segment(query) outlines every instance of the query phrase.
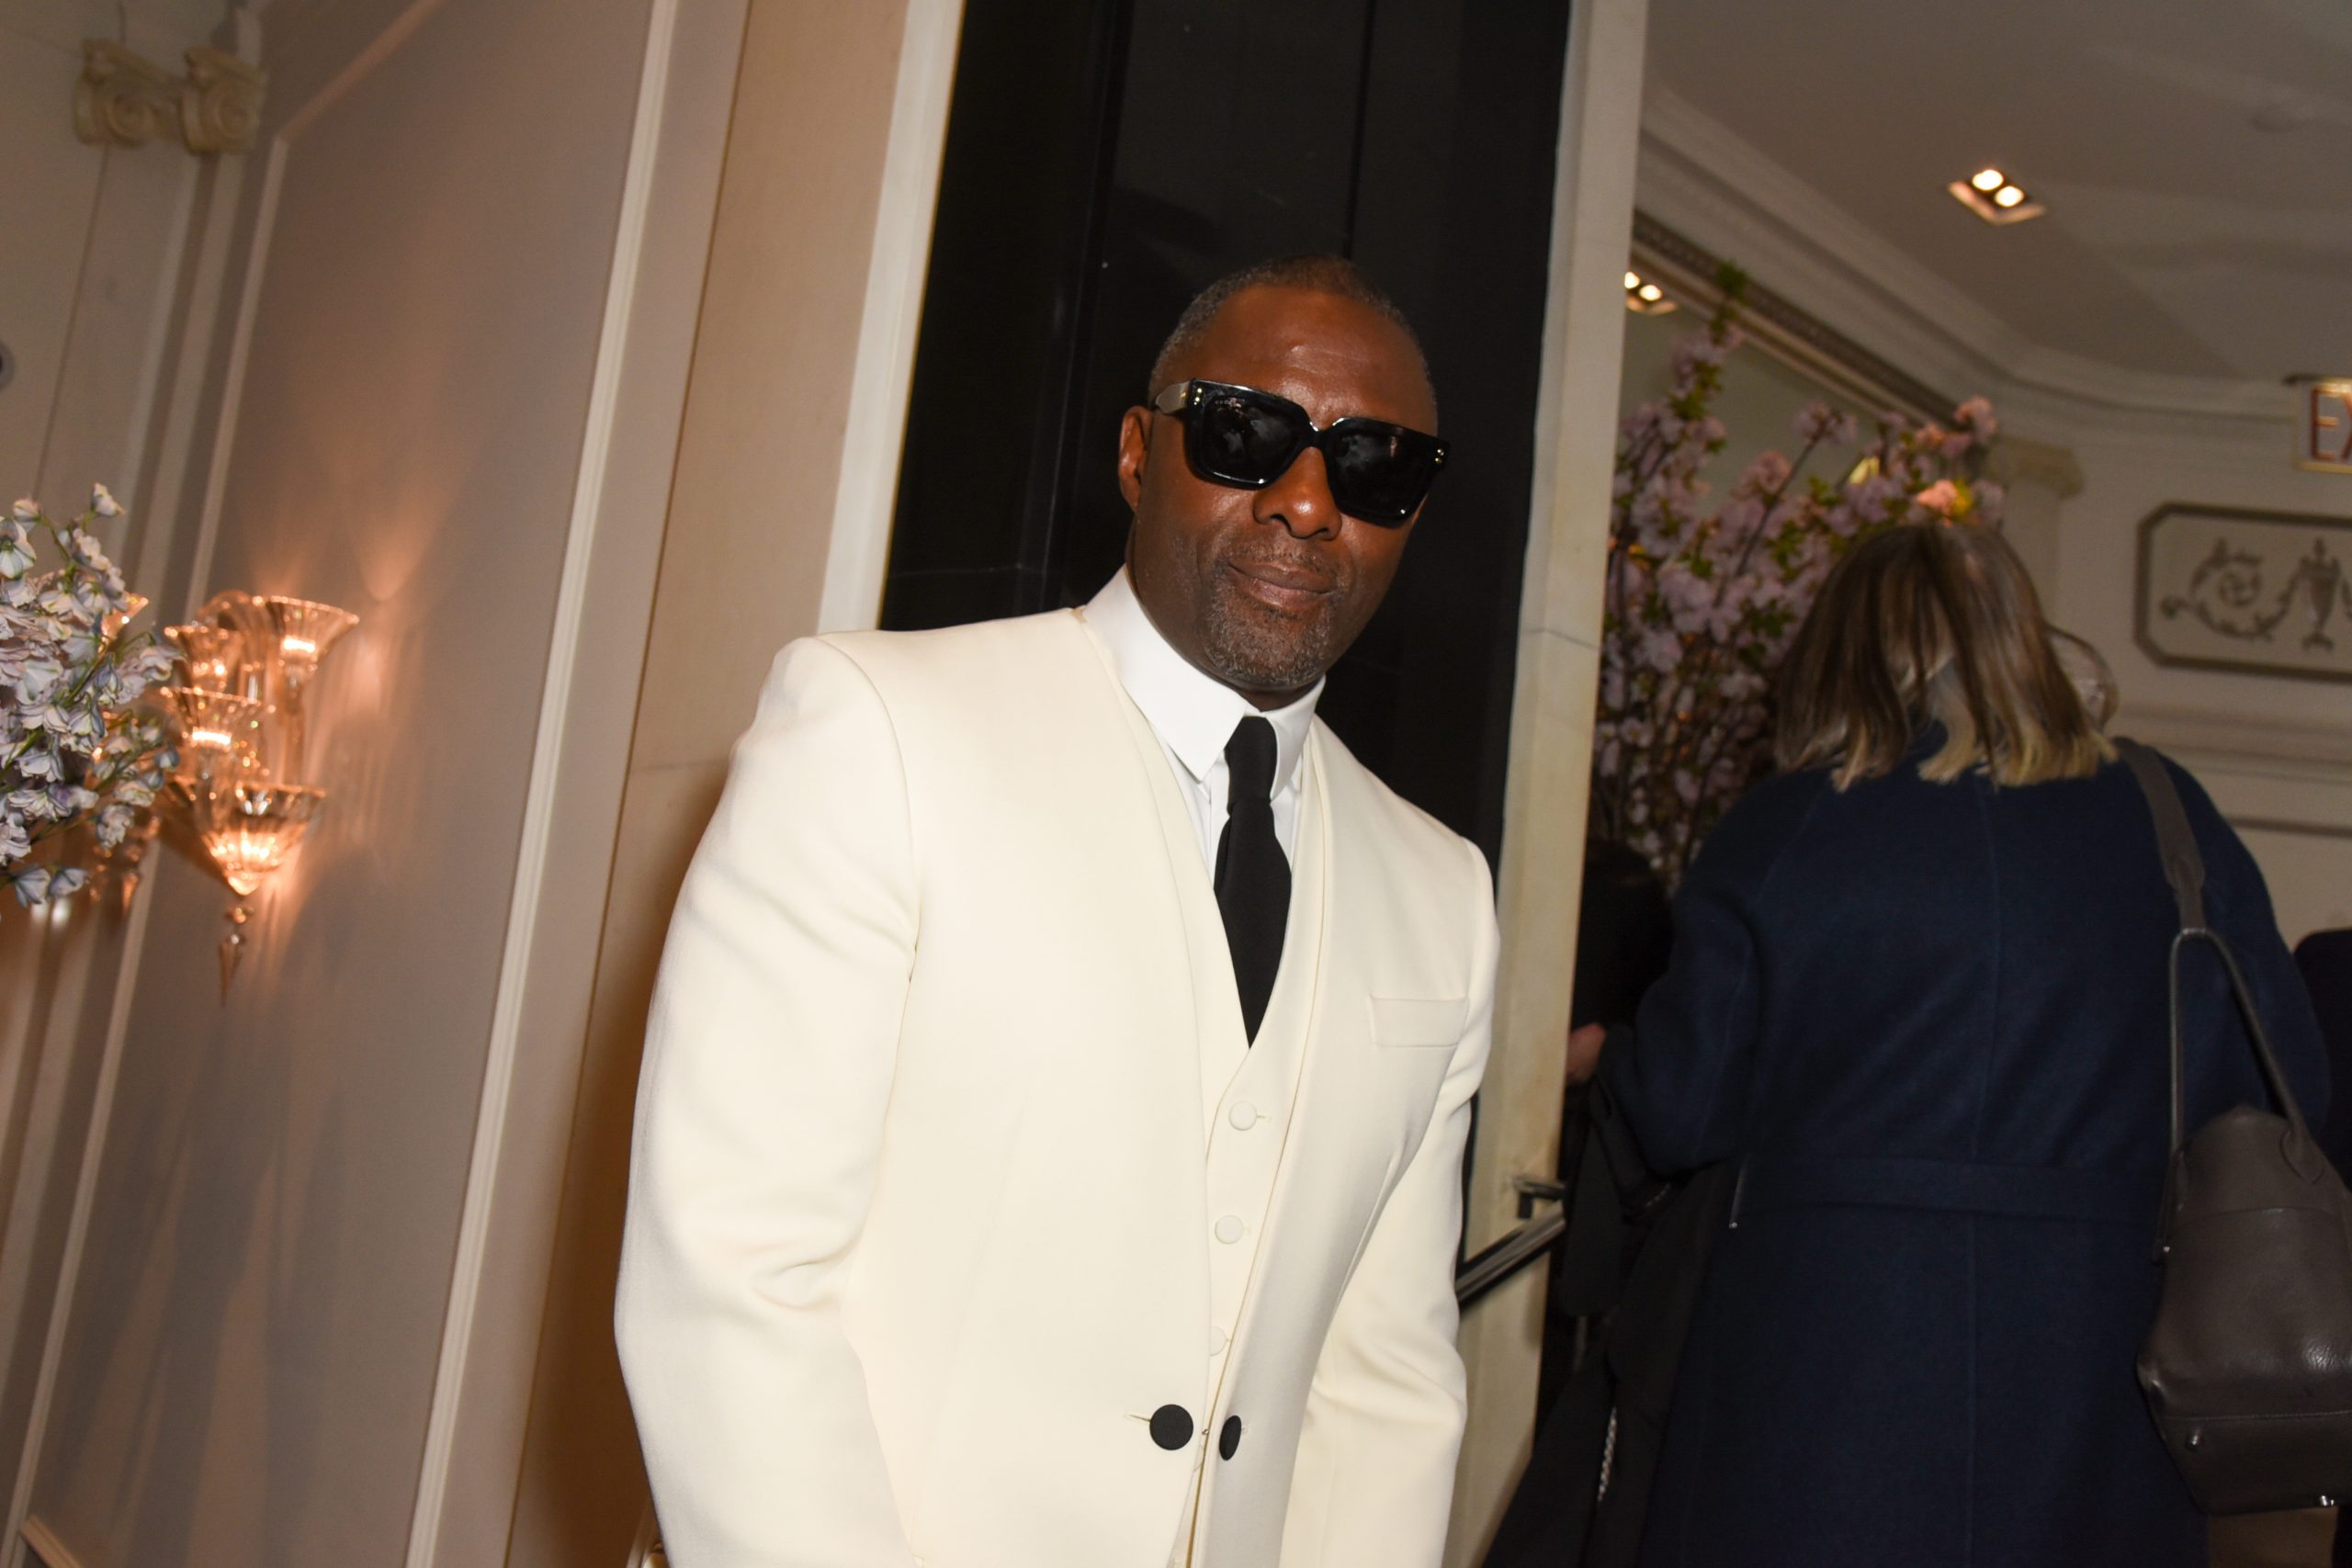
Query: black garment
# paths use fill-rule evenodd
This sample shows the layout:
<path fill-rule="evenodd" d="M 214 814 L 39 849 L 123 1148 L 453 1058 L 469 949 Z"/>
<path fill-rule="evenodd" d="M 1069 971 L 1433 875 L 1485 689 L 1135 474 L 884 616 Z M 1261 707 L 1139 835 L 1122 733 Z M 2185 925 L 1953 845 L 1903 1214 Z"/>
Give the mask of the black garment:
<path fill-rule="evenodd" d="M 1730 1162 L 1733 1213 L 1715 1232 L 1678 1373 L 1641 1551 L 1645 1568 L 1817 1568 L 1829 1563 L 1901 1563 L 1905 1568 L 2189 1568 L 2206 1560 L 2205 1526 L 2150 1421 L 2132 1367 L 2156 1301 L 2150 1257 L 2169 1123 L 2165 965 L 2177 919 L 2144 799 L 2120 764 L 2084 779 L 1998 789 L 1979 775 L 1930 784 L 1911 764 L 1839 792 L 1817 771 L 1763 784 L 1726 815 L 1678 891 L 1672 964 L 1641 1006 L 1634 1048 L 1604 1060 L 1606 1080 L 1652 1164 L 1668 1171 Z M 2328 1104 L 2318 1032 L 2251 856 L 2193 779 L 2173 770 L 2208 866 L 2208 916 L 2235 949 L 2293 1089 L 2308 1109 Z M 2188 1095 L 2191 1124 L 2265 1094 L 2216 964 L 2190 956 Z"/>
<path fill-rule="evenodd" d="M 1592 838 L 1587 842 L 1574 967 L 1572 1025 L 1631 1026 L 1643 994 L 1665 971 L 1670 955 L 1672 923 L 1666 885 L 1640 853 L 1622 842 Z M 1616 1195 L 1605 1179 L 1584 1179 L 1582 1168 L 1600 1156 L 1581 1134 L 1589 1124 L 1586 1088 L 1570 1085 L 1564 1095 L 1556 1178 L 1571 1192 L 1568 1231 L 1550 1261 L 1537 1405 L 1537 1426 L 1544 1428 L 1577 1363 L 1579 1323 L 1587 1325 L 1612 1309 L 1623 1286 L 1624 1233 L 1615 1221 Z"/>
<path fill-rule="evenodd" d="M 1727 1216 L 1736 1171 L 1728 1163 L 1710 1167 L 1677 1184 L 1663 1183 L 1649 1171 L 1608 1090 L 1604 1075 L 1578 1111 L 1581 1158 L 1574 1190 L 1570 1240 L 1582 1236 L 1588 1251 L 1610 1251 L 1608 1269 L 1589 1265 L 1577 1275 L 1589 1290 L 1607 1280 L 1608 1295 L 1589 1297 L 1589 1311 L 1610 1313 L 1584 1362 L 1540 1416 L 1534 1447 L 1483 1568 L 1634 1568 L 1639 1558 L 1642 1534 L 1683 1347 L 1705 1274 L 1708 1254 Z M 1635 1047 L 1632 1029 L 1613 1026 L 1601 1062 Z"/>
<path fill-rule="evenodd" d="M 1214 879 L 1247 1033 L 1252 1042 L 1264 1015 L 1281 963 L 1291 886 L 1291 869 L 1275 831 L 1271 802 L 1278 743 L 1270 721 L 1253 715 L 1239 721 L 1224 752 L 1228 765 L 1227 822 L 1220 838 Z"/>
<path fill-rule="evenodd" d="M 2352 927 L 2312 932 L 2298 944 L 2293 955 L 2313 1005 L 2337 1089 L 2334 1103 L 2324 1120 L 2312 1119 L 2324 1151 L 2340 1174 L 2352 1170 Z M 2337 1568 L 2352 1568 L 2352 1508 L 2341 1510 L 2331 1562 Z"/>
<path fill-rule="evenodd" d="M 2339 1088 L 2325 1120 L 2311 1116 L 2324 1151 L 2341 1175 L 2352 1171 L 2352 927 L 2311 932 L 2297 946 L 2293 954 L 2316 1013 L 2333 1078 Z"/>

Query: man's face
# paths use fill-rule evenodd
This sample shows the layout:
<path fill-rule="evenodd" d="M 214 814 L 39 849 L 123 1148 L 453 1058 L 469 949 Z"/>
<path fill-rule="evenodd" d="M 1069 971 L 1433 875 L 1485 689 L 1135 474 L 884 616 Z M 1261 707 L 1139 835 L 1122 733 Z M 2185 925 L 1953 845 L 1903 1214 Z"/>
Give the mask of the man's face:
<path fill-rule="evenodd" d="M 1251 491 L 1195 476 L 1186 461 L 1182 421 L 1138 406 L 1128 411 L 1122 426 L 1118 470 L 1122 491 L 1135 513 L 1127 561 L 1137 596 L 1159 633 L 1190 662 L 1265 709 L 1283 705 L 1312 686 L 1351 645 L 1388 592 L 1413 523 L 1385 527 L 1342 514 L 1331 498 L 1321 452 L 1306 449 L 1272 484 Z M 1434 434 L 1437 411 L 1419 358 L 1407 334 L 1374 309 L 1332 295 L 1263 286 L 1238 293 L 1224 305 L 1195 348 L 1176 357 L 1165 379 L 1205 378 L 1259 389 L 1299 403 L 1320 429 L 1346 416 L 1366 416 Z"/>

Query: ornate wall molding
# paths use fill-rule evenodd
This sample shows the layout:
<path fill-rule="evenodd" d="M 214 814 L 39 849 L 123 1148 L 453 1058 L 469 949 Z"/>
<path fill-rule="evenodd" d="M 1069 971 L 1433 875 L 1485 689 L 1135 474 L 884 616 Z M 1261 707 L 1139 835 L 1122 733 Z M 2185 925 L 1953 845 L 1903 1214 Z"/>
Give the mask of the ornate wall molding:
<path fill-rule="evenodd" d="M 2352 518 L 2176 503 L 2159 507 L 2140 526 L 2135 634 L 2143 652 L 2159 664 L 2317 680 L 2352 681 L 2352 577 L 2345 564 L 2352 553 Z"/>
<path fill-rule="evenodd" d="M 259 69 L 220 51 L 199 45 L 186 51 L 186 76 L 176 76 L 118 43 L 102 39 L 85 39 L 85 70 L 76 88 L 74 111 L 77 136 L 86 144 L 135 149 L 160 136 L 175 136 L 192 153 L 244 152 L 253 148 L 259 124 L 263 74 Z"/>

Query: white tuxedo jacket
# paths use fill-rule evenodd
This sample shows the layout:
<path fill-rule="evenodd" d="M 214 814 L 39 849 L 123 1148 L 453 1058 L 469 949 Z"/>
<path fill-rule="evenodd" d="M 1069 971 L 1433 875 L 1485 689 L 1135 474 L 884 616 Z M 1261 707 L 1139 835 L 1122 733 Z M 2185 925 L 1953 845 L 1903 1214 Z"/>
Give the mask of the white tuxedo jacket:
<path fill-rule="evenodd" d="M 1317 722 L 1306 749 L 1290 931 L 1259 1051 L 1287 1029 L 1300 1045 L 1261 1131 L 1228 1135 L 1205 1114 L 1249 1054 L 1212 886 L 1164 754 L 1080 615 L 1067 612 L 928 633 L 841 635 L 795 643 L 781 654 L 677 906 L 649 1027 L 617 1308 L 618 1340 L 671 1561 L 681 1568 L 1161 1568 L 1189 1542 L 1196 1568 L 1432 1568 L 1440 1555 L 1464 1405 L 1452 1280 L 1469 1105 L 1487 1054 L 1496 937 L 1487 869 L 1476 850 L 1387 791 Z M 1226 1205 L 1210 1198 L 1212 1137 L 1253 1136 L 1272 1161 L 1245 1283 L 1213 1283 Z M 1149 1417 L 1173 1404 L 1197 1435 L 1166 1449 Z M 1229 1338 L 1211 1315 L 1216 1292 L 1236 1293 Z"/>

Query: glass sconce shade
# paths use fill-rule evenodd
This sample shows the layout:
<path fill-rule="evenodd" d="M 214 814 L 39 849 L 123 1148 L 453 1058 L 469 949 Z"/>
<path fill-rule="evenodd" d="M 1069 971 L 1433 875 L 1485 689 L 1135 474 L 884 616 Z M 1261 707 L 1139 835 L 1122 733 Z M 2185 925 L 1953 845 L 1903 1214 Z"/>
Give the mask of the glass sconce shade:
<path fill-rule="evenodd" d="M 238 693 L 243 662 L 242 638 L 236 630 L 208 622 L 166 626 L 161 631 L 178 651 L 189 686 L 217 693 Z"/>
<path fill-rule="evenodd" d="M 339 608 L 316 602 L 279 596 L 266 596 L 257 601 L 268 615 L 289 697 L 297 699 L 333 645 L 357 623 L 357 617 Z"/>
<path fill-rule="evenodd" d="M 191 824 L 231 888 L 242 898 L 251 895 L 292 855 L 324 795 L 324 790 L 304 786 L 242 783 L 187 791 Z"/>
<path fill-rule="evenodd" d="M 253 595 L 232 590 L 212 596 L 192 624 L 163 628 L 187 668 L 187 683 L 160 692 L 180 735 L 179 760 L 169 781 L 170 794 L 185 810 L 188 825 L 239 901 L 229 912 L 230 931 L 220 945 L 224 997 L 246 942 L 247 899 L 294 853 L 326 792 L 291 781 L 306 775 L 303 695 L 327 651 L 356 624 L 356 617 L 333 605 L 291 597 Z"/>
<path fill-rule="evenodd" d="M 226 642 L 217 645 L 225 667 L 225 689 L 259 704 L 275 705 L 282 696 L 283 679 L 277 661 L 277 637 L 271 616 L 257 598 L 232 589 L 216 594 L 199 611 L 198 619 L 228 634 Z"/>
<path fill-rule="evenodd" d="M 260 766 L 260 741 L 268 711 L 265 705 L 226 693 L 192 685 L 162 688 L 158 694 L 178 729 L 180 759 L 174 777 L 180 783 L 205 785 L 220 784 L 254 774 Z"/>

